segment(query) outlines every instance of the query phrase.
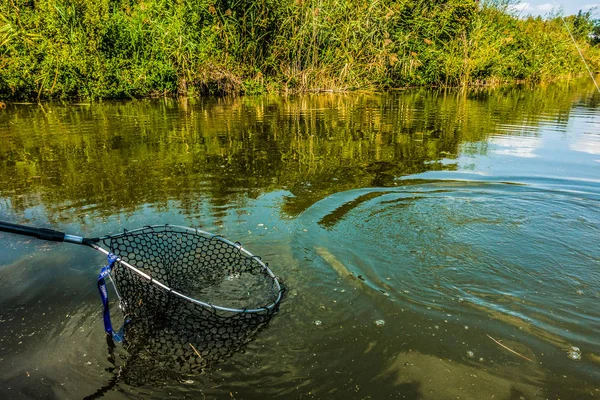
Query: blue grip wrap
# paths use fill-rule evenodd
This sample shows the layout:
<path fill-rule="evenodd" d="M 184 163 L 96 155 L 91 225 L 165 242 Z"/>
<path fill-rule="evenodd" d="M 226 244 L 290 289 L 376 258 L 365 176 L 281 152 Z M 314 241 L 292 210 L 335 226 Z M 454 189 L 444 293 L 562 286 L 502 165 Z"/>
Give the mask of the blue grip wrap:
<path fill-rule="evenodd" d="M 119 258 L 115 255 L 109 252 L 108 257 L 108 261 L 107 265 L 103 267 L 98 277 L 97 284 L 103 306 L 103 310 L 104 328 L 106 333 L 114 337 L 118 341 L 120 341 L 122 335 L 114 333 L 111 322 L 109 308 L 108 293 L 105 281 L 105 279 L 111 272 L 114 265 Z"/>

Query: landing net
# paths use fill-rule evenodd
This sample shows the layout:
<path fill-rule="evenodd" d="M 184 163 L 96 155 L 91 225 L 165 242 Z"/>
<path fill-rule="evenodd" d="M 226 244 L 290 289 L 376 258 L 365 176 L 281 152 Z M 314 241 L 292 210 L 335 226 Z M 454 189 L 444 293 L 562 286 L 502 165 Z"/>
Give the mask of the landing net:
<path fill-rule="evenodd" d="M 100 239 L 118 259 L 111 273 L 125 318 L 124 340 L 131 354 L 136 355 L 128 361 L 185 373 L 199 369 L 229 356 L 244 346 L 267 323 L 278 308 L 284 293 L 283 286 L 264 262 L 246 250 L 238 243 L 233 243 L 221 237 L 195 229 L 168 225 L 149 227 L 109 236 Z"/>

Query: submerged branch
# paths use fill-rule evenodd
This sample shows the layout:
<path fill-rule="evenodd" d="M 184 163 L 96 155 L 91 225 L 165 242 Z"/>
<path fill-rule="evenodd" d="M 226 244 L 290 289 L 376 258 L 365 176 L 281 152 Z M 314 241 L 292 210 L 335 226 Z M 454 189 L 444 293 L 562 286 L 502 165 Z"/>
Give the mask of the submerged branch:
<path fill-rule="evenodd" d="M 525 356 L 511 349 L 494 338 L 488 334 L 485 335 L 487 336 L 496 343 L 505 349 L 522 358 L 531 362 L 533 362 L 534 361 Z"/>

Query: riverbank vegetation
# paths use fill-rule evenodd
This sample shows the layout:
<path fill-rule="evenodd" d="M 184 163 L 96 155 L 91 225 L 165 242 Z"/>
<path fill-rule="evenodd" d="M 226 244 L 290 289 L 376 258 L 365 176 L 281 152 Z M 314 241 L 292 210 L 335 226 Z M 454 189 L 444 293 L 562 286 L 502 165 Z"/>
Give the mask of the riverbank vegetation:
<path fill-rule="evenodd" d="M 459 86 L 498 84 L 519 81 L 542 82 L 578 75 L 586 70 L 561 18 L 519 18 L 507 12 L 508 0 L 442 0 L 431 1 L 415 0 L 176 0 L 8 0 L 0 3 L 0 99 L 91 98 L 121 98 L 163 95 L 182 95 L 391 88 L 420 85 Z M 600 48 L 591 34 L 597 26 L 590 13 L 582 13 L 565 19 L 593 70 L 600 70 Z"/>

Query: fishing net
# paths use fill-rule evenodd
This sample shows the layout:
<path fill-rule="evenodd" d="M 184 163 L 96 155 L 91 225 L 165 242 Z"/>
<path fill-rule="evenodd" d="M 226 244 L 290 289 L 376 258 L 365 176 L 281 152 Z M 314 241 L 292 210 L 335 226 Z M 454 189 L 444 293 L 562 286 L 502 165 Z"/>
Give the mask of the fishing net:
<path fill-rule="evenodd" d="M 228 357 L 239 350 L 252 339 L 259 330 L 266 326 L 278 308 L 285 289 L 265 263 L 238 244 L 199 230 L 174 226 L 155 226 L 104 237 L 100 239 L 119 259 L 111 273 L 120 301 L 120 306 L 125 316 L 124 339 L 129 355 L 126 380 L 140 382 L 151 378 L 147 370 L 157 368 L 165 373 L 191 373 Z"/>

